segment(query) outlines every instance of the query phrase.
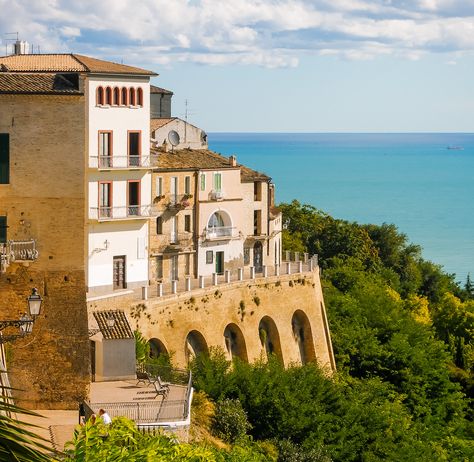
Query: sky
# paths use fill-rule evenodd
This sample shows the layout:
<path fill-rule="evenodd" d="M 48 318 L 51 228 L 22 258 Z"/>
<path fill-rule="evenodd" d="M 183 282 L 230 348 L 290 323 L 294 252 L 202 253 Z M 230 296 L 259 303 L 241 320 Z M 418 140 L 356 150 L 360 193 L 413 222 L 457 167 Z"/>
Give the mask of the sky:
<path fill-rule="evenodd" d="M 472 132 L 474 125 L 474 0 L 100 0 L 0 0 L 0 55 L 4 55 L 13 31 L 43 53 L 73 52 L 146 68 L 160 74 L 151 83 L 174 91 L 172 115 L 184 117 L 187 100 L 188 120 L 211 132 L 426 132 L 449 131 Z"/>

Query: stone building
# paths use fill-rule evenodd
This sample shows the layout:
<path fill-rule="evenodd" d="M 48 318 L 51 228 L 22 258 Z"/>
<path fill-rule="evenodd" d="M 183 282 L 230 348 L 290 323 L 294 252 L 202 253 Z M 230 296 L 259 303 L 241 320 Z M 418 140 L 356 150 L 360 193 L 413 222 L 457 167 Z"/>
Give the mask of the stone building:
<path fill-rule="evenodd" d="M 274 266 L 281 263 L 281 213 L 273 206 L 274 187 L 268 176 L 238 164 L 234 155 L 228 158 L 207 150 L 180 150 L 172 152 L 156 152 L 153 171 L 153 192 L 156 217 L 151 222 L 150 233 L 151 275 L 153 280 L 177 280 L 186 276 L 193 277 L 224 274 L 225 270 L 236 271 L 240 268 L 253 267 L 257 273 L 261 273 L 264 266 Z"/>
<path fill-rule="evenodd" d="M 86 296 L 146 284 L 148 280 L 148 221 L 151 211 L 151 188 L 149 119 L 150 115 L 149 81 L 154 72 L 74 54 L 47 55 L 16 55 L 0 58 L 0 251 L 1 257 L 0 290 L 0 309 L 3 317 L 15 317 L 16 313 L 25 309 L 24 298 L 35 285 L 45 300 L 44 315 L 37 322 L 34 339 L 18 341 L 13 349 L 12 384 L 25 391 L 24 396 L 28 403 L 75 405 L 86 393 L 90 370 Z"/>

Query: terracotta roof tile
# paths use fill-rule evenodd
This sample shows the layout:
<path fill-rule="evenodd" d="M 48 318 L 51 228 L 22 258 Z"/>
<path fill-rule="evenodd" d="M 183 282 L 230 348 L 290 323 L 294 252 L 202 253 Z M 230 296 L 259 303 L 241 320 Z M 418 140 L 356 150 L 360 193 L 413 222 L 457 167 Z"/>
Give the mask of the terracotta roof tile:
<path fill-rule="evenodd" d="M 237 168 L 231 166 L 228 158 L 209 150 L 198 150 L 184 149 L 171 152 L 161 152 L 154 150 L 153 152 L 156 156 L 155 168 L 159 170 L 191 170 Z M 238 164 L 241 174 L 241 182 L 266 181 L 270 179 L 267 175 L 256 171 L 242 165 Z"/>
<path fill-rule="evenodd" d="M 120 310 L 109 310 L 107 311 L 97 311 L 93 312 L 94 317 L 102 334 L 104 339 L 126 339 L 135 338 L 124 312 Z M 112 317 L 115 321 L 114 325 L 111 329 L 107 323 L 108 317 Z"/>
<path fill-rule="evenodd" d="M 139 68 L 111 62 L 76 54 L 33 54 L 29 55 L 13 55 L 0 58 L 0 71 L 7 72 L 79 72 L 125 74 L 146 75 L 151 76 L 156 74 L 154 72 Z"/>
<path fill-rule="evenodd" d="M 47 73 L 49 74 L 4 73 L 0 73 L 0 93 L 42 94 L 83 94 L 78 89 L 76 84 L 64 76 L 59 74 Z"/>
<path fill-rule="evenodd" d="M 155 94 L 166 94 L 173 95 L 174 93 L 172 91 L 168 90 L 152 85 L 150 85 L 150 93 Z"/>
<path fill-rule="evenodd" d="M 153 131 L 158 129 L 164 126 L 172 121 L 176 119 L 175 117 L 173 118 L 155 118 L 150 120 L 150 127 L 151 131 Z"/>

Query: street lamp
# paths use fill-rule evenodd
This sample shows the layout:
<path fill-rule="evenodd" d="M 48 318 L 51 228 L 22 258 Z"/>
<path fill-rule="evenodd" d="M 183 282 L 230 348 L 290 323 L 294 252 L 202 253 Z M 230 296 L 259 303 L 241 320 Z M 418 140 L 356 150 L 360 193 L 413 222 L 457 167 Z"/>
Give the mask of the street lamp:
<path fill-rule="evenodd" d="M 18 320 L 0 320 L 0 343 L 4 343 L 18 339 L 32 333 L 32 331 L 34 322 L 40 313 L 43 299 L 38 293 L 37 289 L 33 287 L 31 295 L 27 297 L 28 313 L 24 313 Z M 15 327 L 19 329 L 19 334 L 5 335 L 1 334 L 1 331 L 10 327 Z"/>

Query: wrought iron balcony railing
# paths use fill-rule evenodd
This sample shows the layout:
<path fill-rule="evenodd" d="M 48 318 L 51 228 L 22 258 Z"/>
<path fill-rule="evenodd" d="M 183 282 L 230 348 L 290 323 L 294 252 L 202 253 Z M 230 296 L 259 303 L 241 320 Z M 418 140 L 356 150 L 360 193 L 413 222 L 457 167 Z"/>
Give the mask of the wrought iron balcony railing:
<path fill-rule="evenodd" d="M 103 221 L 110 220 L 116 220 L 134 218 L 150 217 L 152 209 L 151 205 L 128 205 L 130 206 L 112 207 L 107 207 L 103 206 L 97 207 L 91 207 L 89 213 L 89 218 L 95 220 Z"/>
<path fill-rule="evenodd" d="M 112 155 L 110 156 L 90 156 L 89 165 L 91 168 L 108 169 L 119 169 L 142 168 L 150 168 L 150 156 L 140 156 L 136 155 L 130 156 L 118 156 Z"/>
<path fill-rule="evenodd" d="M 167 202 L 166 207 L 170 210 L 178 210 L 183 209 L 190 206 L 191 204 L 190 200 L 191 196 L 186 194 L 172 194 L 170 195 L 169 196 L 169 201 Z"/>

